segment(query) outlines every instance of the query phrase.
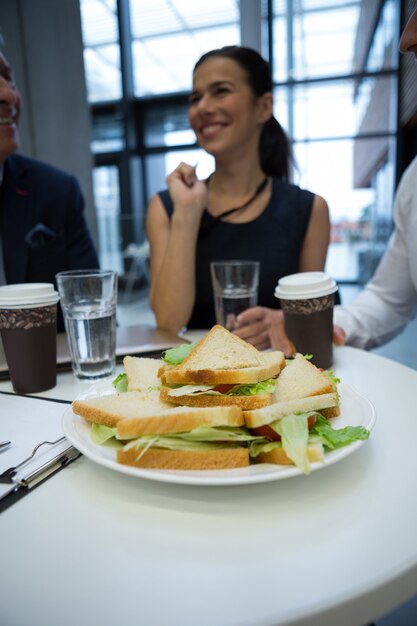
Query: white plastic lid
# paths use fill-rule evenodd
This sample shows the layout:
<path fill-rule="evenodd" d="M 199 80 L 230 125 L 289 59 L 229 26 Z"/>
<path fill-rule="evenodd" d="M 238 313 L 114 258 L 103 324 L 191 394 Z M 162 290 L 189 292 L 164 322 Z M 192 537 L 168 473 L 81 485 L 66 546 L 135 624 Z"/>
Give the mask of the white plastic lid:
<path fill-rule="evenodd" d="M 280 279 L 275 290 L 275 297 L 282 299 L 291 300 L 307 299 L 329 295 L 337 291 L 337 285 L 333 278 L 325 272 L 303 272 L 286 276 Z"/>
<path fill-rule="evenodd" d="M 34 307 L 38 307 L 52 305 L 58 302 L 59 298 L 58 292 L 54 290 L 54 285 L 50 283 L 23 283 L 21 284 L 13 284 L 0 287 L 0 308 L 25 308 L 29 306 Z"/>

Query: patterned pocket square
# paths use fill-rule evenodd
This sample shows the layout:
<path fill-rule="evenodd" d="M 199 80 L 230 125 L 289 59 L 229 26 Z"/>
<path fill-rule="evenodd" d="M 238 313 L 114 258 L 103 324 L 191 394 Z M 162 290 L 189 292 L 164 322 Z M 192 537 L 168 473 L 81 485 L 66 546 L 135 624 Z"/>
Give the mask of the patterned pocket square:
<path fill-rule="evenodd" d="M 26 234 L 25 239 L 26 244 L 31 248 L 34 249 L 43 247 L 57 237 L 56 233 L 48 227 L 42 223 L 38 223 Z"/>

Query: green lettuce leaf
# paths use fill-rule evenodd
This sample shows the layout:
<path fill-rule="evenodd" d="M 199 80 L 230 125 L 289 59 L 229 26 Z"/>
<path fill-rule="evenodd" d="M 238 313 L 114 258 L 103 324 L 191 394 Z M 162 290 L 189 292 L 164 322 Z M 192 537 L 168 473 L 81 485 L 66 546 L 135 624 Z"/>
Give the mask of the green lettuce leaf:
<path fill-rule="evenodd" d="M 189 441 L 199 441 L 212 442 L 216 441 L 243 442 L 247 442 L 260 439 L 264 440 L 264 438 L 251 434 L 248 429 L 236 427 L 216 427 L 200 426 L 192 431 L 175 435 L 170 435 L 170 437 L 177 437 Z"/>
<path fill-rule="evenodd" d="M 260 453 L 265 452 L 269 452 L 277 448 L 282 448 L 282 444 L 281 441 L 269 441 L 265 439 L 261 439 L 258 441 L 254 441 L 249 443 L 249 453 L 252 458 L 256 458 Z"/>
<path fill-rule="evenodd" d="M 101 424 L 93 423 L 91 430 L 91 440 L 95 443 L 99 445 L 105 445 L 109 447 L 114 447 L 116 448 L 122 445 L 116 438 L 116 428 L 112 428 Z"/>
<path fill-rule="evenodd" d="M 269 424 L 281 437 L 281 441 L 277 442 L 268 442 L 264 443 L 261 441 L 250 443 L 249 452 L 251 457 L 256 457 L 262 452 L 269 452 L 281 446 L 287 455 L 300 470 L 305 474 L 309 474 L 311 470 L 307 452 L 309 443 L 308 417 L 313 413 L 309 412 L 300 414 L 291 414 L 281 419 Z M 316 438 L 315 443 L 319 443 Z"/>
<path fill-rule="evenodd" d="M 259 441 L 254 441 L 249 443 L 249 452 L 250 456 L 255 458 L 262 452 L 269 452 L 277 448 L 283 448 L 281 441 L 270 441 L 265 439 L 259 438 Z M 308 447 L 314 446 L 318 446 L 322 447 L 322 440 L 320 436 L 314 435 L 309 435 L 308 442 Z"/>
<path fill-rule="evenodd" d="M 233 386 L 230 390 L 222 394 L 221 392 L 214 390 L 217 385 L 173 385 L 169 392 L 169 396 L 178 397 L 185 395 L 208 395 L 249 396 L 260 394 L 272 393 L 275 387 L 276 383 L 275 379 L 271 378 L 254 384 L 237 385 Z"/>
<path fill-rule="evenodd" d="M 126 373 L 120 373 L 115 379 L 112 383 L 118 393 L 122 393 L 127 392 L 128 382 L 127 376 Z"/>
<path fill-rule="evenodd" d="M 225 449 L 225 448 L 229 449 L 232 447 L 241 448 L 242 446 L 236 443 L 228 442 L 213 442 L 191 441 L 183 439 L 179 437 L 167 436 L 163 435 L 157 436 L 149 435 L 134 439 L 125 445 L 123 449 L 128 450 L 133 448 L 137 448 L 140 454 L 141 449 L 151 447 L 164 448 L 172 450 L 197 451 L 202 450 Z"/>
<path fill-rule="evenodd" d="M 339 382 L 340 384 L 340 380 L 339 378 L 335 376 L 334 372 L 332 370 L 328 369 L 329 370 L 323 370 L 323 374 L 329 378 L 333 385 L 336 391 L 336 389 Z"/>
<path fill-rule="evenodd" d="M 271 393 L 274 391 L 276 384 L 276 380 L 272 378 L 256 383 L 252 384 L 240 385 L 236 385 L 224 395 L 236 396 L 234 395 L 246 396 L 250 396 L 260 394 L 264 394 Z"/>
<path fill-rule="evenodd" d="M 308 426 L 308 417 L 313 413 L 303 413 L 301 414 L 291 414 L 275 422 L 271 425 L 276 432 L 281 436 L 282 447 L 287 455 L 302 472 L 307 475 L 311 472 L 311 468 L 307 454 L 309 433 Z"/>
<path fill-rule="evenodd" d="M 328 420 L 318 413 L 316 424 L 311 431 L 311 434 L 315 434 L 321 437 L 324 445 L 330 449 L 336 449 L 344 446 L 359 440 L 367 440 L 370 434 L 369 431 L 362 426 L 349 426 L 339 429 L 334 429 Z"/>
<path fill-rule="evenodd" d="M 263 437 L 252 435 L 249 430 L 243 427 L 220 427 L 200 426 L 191 431 L 179 433 L 172 433 L 165 435 L 171 439 L 181 439 L 185 441 L 206 442 L 248 442 L 261 439 L 265 441 Z M 159 438 L 158 434 L 139 437 L 135 436 L 131 439 L 140 439 Z M 124 440 L 128 439 L 125 436 Z"/>
<path fill-rule="evenodd" d="M 183 344 L 174 347 L 163 352 L 162 358 L 164 362 L 168 364 L 175 365 L 179 365 L 189 354 L 196 344 L 194 342 L 189 344 Z"/>

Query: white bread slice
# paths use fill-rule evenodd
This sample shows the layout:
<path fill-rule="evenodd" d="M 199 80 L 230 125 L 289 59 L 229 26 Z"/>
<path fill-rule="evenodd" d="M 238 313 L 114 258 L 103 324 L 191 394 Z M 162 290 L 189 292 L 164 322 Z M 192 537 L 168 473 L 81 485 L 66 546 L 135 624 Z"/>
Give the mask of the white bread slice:
<path fill-rule="evenodd" d="M 170 434 L 190 431 L 200 426 L 220 427 L 218 426 L 239 427 L 244 425 L 244 420 L 242 410 L 236 406 L 210 408 L 178 407 L 153 412 L 148 410 L 137 416 L 120 420 L 117 425 L 117 436 L 122 439 L 131 438 L 147 434 Z"/>
<path fill-rule="evenodd" d="M 254 383 L 277 375 L 285 365 L 285 359 L 283 353 L 279 351 L 268 353 L 263 353 L 219 325 L 215 325 L 196 345 L 180 365 L 172 368 L 166 368 L 163 372 L 164 380 L 168 383 L 222 384 Z"/>
<path fill-rule="evenodd" d="M 251 367 L 255 367 L 263 364 L 262 354 L 253 346 L 233 334 L 222 326 L 218 325 L 214 325 L 211 329 L 194 347 L 189 354 L 184 360 L 176 369 L 182 370 L 217 369 L 231 369 Z"/>
<path fill-rule="evenodd" d="M 174 406 L 160 399 L 159 391 L 142 392 L 136 391 L 132 391 L 124 393 L 107 395 L 87 400 L 77 400 L 72 403 L 72 409 L 75 414 L 79 415 L 88 421 L 93 422 L 111 427 L 115 427 L 120 420 L 128 418 L 139 417 L 145 414 L 154 413 L 159 413 L 170 409 Z"/>
<path fill-rule="evenodd" d="M 237 406 L 244 410 L 249 410 L 267 406 L 271 404 L 272 394 L 262 394 L 250 396 L 213 395 L 207 394 L 196 395 L 170 396 L 168 387 L 162 387 L 160 393 L 161 401 L 171 402 L 177 405 L 195 407 L 212 407 Z"/>
<path fill-rule="evenodd" d="M 169 368 L 159 371 L 163 381 L 168 383 L 187 384 L 250 384 L 276 377 L 286 365 L 284 354 L 280 351 L 271 352 L 259 353 L 261 362 L 258 366 L 230 369 L 212 368 L 203 361 L 198 367 L 200 369 L 187 369 L 184 360 L 182 364 L 173 368 Z M 230 366 L 232 362 L 230 359 Z"/>
<path fill-rule="evenodd" d="M 211 451 L 174 451 L 163 449 L 159 449 L 151 447 L 140 457 L 140 450 L 133 448 L 126 450 L 122 448 L 117 451 L 117 461 L 122 464 L 151 469 L 192 470 L 201 470 L 230 469 L 249 466 L 249 454 L 247 448 L 240 447 L 215 449 Z"/>
<path fill-rule="evenodd" d="M 301 413 L 311 411 L 318 411 L 332 407 L 337 406 L 337 394 L 333 392 L 324 394 L 319 396 L 313 396 L 305 398 L 289 400 L 281 402 L 276 402 L 263 408 L 249 411 L 244 411 L 245 422 L 248 428 L 255 428 L 269 424 L 286 416 L 292 413 Z"/>
<path fill-rule="evenodd" d="M 283 448 L 276 448 L 269 452 L 260 453 L 253 461 L 260 463 L 267 463 L 283 465 L 294 465 L 293 461 L 288 457 Z M 321 462 L 324 458 L 324 453 L 322 444 L 310 444 L 307 450 L 307 457 L 310 462 Z"/>
<path fill-rule="evenodd" d="M 335 391 L 331 380 L 325 375 L 313 364 L 308 360 L 304 358 L 301 354 L 297 353 L 294 359 L 283 369 L 278 378 L 273 394 L 273 402 L 279 402 L 328 393 Z"/>
<path fill-rule="evenodd" d="M 123 363 L 128 381 L 128 391 L 141 390 L 158 387 L 161 383 L 161 381 L 158 376 L 158 372 L 164 362 L 160 359 L 141 357 L 124 356 Z"/>

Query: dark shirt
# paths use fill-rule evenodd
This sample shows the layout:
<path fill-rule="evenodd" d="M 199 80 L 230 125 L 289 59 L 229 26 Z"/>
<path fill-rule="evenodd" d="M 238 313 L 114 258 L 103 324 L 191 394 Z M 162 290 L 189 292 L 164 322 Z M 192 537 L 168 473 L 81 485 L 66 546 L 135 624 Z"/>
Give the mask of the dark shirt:
<path fill-rule="evenodd" d="M 98 268 L 99 263 L 92 239 L 84 217 L 84 202 L 78 182 L 74 177 L 58 169 L 35 160 L 18 155 L 12 155 L 6 159 L 0 197 L 0 230 L 6 283 L 43 282 L 56 284 L 55 276 L 59 271 Z M 63 331 L 63 321 L 59 310 L 58 330 Z"/>
<path fill-rule="evenodd" d="M 209 265 L 211 261 L 239 259 L 261 261 L 258 304 L 270 308 L 279 308 L 279 302 L 273 294 L 279 278 L 286 275 L 298 272 L 300 254 L 310 218 L 314 195 L 310 192 L 288 183 L 273 178 L 271 199 L 262 214 L 250 222 L 237 224 L 213 219 L 208 212 L 204 210 L 197 242 L 196 261 L 196 298 L 192 314 L 187 326 L 190 329 L 210 328 L 215 322 L 214 304 Z M 168 215 L 172 215 L 173 205 L 169 192 L 166 190 L 159 193 L 162 202 Z"/>

